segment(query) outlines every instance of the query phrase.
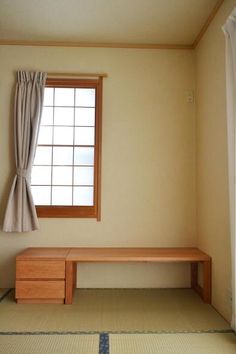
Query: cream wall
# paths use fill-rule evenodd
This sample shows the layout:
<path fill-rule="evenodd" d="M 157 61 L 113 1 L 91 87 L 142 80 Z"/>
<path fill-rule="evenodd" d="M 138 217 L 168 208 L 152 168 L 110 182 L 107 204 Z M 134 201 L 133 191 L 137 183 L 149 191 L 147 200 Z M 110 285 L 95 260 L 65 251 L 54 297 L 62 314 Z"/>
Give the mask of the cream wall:
<path fill-rule="evenodd" d="M 10 184 L 9 179 L 14 168 L 12 142 L 13 128 L 11 110 L 15 71 L 19 69 L 69 72 L 108 72 L 108 78 L 104 80 L 103 147 L 102 160 L 102 222 L 87 219 L 40 219 L 40 231 L 24 234 L 12 234 L 0 233 L 0 287 L 14 286 L 15 255 L 25 247 L 34 246 L 187 246 L 196 246 L 195 125 L 195 104 L 187 102 L 186 91 L 195 89 L 194 51 L 118 49 L 0 46 L 1 63 L 0 68 L 0 139 L 1 143 L 0 156 L 1 165 L 0 188 L 0 216 L 2 221 Z M 189 286 L 189 277 L 188 266 L 167 264 L 163 265 L 138 264 L 124 265 L 86 265 L 80 266 L 78 287 L 182 287 Z"/>
<path fill-rule="evenodd" d="M 226 0 L 223 4 L 207 31 L 196 50 L 197 107 L 197 214 L 198 246 L 212 256 L 213 263 L 212 286 L 212 297 L 213 304 L 221 314 L 229 320 L 231 319 L 231 303 L 230 299 L 231 285 L 230 254 L 229 215 L 227 161 L 227 142 L 225 76 L 225 42 L 224 35 L 221 28 L 232 10 L 236 5 L 236 1 Z"/>

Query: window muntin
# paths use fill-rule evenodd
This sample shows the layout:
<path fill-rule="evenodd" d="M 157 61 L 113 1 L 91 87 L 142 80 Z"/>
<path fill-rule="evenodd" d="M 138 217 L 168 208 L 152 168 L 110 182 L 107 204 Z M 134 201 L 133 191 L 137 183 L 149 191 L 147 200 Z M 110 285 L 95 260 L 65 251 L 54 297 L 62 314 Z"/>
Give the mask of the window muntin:
<path fill-rule="evenodd" d="M 31 184 L 32 192 L 38 215 L 44 217 L 95 217 L 99 219 L 100 209 L 100 188 L 101 112 L 101 96 L 102 84 L 101 79 L 92 80 L 49 79 L 46 84 L 43 109 L 37 147 L 34 162 L 32 169 Z"/>

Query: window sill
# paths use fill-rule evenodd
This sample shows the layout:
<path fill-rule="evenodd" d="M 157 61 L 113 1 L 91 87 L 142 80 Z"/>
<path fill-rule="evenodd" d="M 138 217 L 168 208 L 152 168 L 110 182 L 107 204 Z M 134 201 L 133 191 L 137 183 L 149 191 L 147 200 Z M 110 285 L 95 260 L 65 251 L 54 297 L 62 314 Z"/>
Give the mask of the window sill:
<path fill-rule="evenodd" d="M 96 210 L 95 206 L 84 206 L 80 207 L 74 206 L 36 206 L 36 210 L 38 218 L 96 218 L 98 222 L 99 220 L 100 222 L 100 216 L 98 212 L 98 210 Z"/>

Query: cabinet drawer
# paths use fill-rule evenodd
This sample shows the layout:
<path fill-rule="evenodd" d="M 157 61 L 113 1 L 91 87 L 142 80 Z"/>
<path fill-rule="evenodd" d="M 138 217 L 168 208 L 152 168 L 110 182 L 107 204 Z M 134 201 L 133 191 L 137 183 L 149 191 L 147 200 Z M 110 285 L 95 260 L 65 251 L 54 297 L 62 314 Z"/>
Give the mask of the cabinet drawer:
<path fill-rule="evenodd" d="M 28 260 L 24 260 L 20 261 L 20 260 L 16 262 L 16 279 L 64 279 L 65 277 L 65 262 L 63 261 L 54 261 Z"/>
<path fill-rule="evenodd" d="M 16 293 L 15 295 L 16 299 L 53 299 L 64 298 L 65 296 L 65 281 L 54 281 L 51 280 L 47 281 L 16 281 Z"/>

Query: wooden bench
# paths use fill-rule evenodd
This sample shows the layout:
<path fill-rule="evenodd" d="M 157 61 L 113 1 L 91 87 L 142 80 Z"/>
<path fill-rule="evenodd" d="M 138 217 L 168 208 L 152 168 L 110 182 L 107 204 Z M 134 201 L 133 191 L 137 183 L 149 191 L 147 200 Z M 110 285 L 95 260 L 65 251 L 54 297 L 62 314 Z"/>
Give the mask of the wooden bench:
<path fill-rule="evenodd" d="M 169 263 L 176 262 L 183 262 L 191 264 L 191 286 L 202 298 L 207 303 L 211 303 L 211 257 L 196 248 L 29 248 L 16 257 L 16 298 L 18 303 L 52 302 L 59 303 L 72 304 L 73 296 L 73 291 L 76 286 L 76 281 L 77 263 L 88 262 L 163 262 Z M 200 262 L 203 266 L 203 285 L 201 288 L 198 283 L 198 265 Z"/>

